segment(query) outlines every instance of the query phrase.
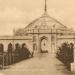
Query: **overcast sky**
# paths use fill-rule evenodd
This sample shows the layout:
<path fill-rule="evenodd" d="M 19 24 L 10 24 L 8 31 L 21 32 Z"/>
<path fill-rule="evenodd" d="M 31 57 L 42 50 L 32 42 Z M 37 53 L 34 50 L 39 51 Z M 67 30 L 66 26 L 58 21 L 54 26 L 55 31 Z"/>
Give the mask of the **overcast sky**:
<path fill-rule="evenodd" d="M 43 11 L 44 7 L 44 0 L 0 0 L 0 35 L 12 35 L 13 29 L 16 29 L 25 27 L 27 25 L 35 19 L 39 17 L 43 14 L 44 10 Z M 69 27 L 73 27 L 75 29 L 74 25 L 75 27 L 75 0 L 47 0 L 47 2 L 48 14 L 52 17 L 56 19 L 65 25 Z"/>

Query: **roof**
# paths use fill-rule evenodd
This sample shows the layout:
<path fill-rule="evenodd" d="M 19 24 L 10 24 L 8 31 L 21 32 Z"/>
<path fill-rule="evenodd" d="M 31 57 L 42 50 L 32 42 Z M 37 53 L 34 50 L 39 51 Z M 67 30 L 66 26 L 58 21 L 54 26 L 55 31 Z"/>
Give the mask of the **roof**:
<path fill-rule="evenodd" d="M 22 29 L 18 29 L 15 34 L 16 35 L 25 35 L 27 33 L 31 33 L 32 32 L 33 34 L 33 30 L 38 30 L 36 31 L 41 30 L 39 31 L 43 30 L 45 33 L 45 31 L 48 32 L 52 32 L 49 30 L 53 29 L 60 30 L 66 30 L 64 31 L 69 30 L 67 27 L 55 19 L 51 17 L 46 13 L 48 12 L 45 12 L 41 17 L 36 19 L 29 24 L 24 28 Z"/>
<path fill-rule="evenodd" d="M 59 29 L 63 29 L 68 28 L 61 23 L 55 19 L 51 17 L 46 13 L 45 13 L 39 18 L 38 18 L 30 23 L 27 27 L 24 28 L 27 29 L 53 29 L 51 28 Z"/>
<path fill-rule="evenodd" d="M 0 40 L 31 40 L 33 38 L 26 36 L 0 36 Z"/>

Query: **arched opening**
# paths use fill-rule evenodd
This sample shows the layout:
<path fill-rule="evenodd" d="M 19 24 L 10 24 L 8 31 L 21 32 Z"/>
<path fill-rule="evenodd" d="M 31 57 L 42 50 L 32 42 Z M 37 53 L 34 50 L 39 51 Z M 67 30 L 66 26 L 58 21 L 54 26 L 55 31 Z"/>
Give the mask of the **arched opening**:
<path fill-rule="evenodd" d="M 19 51 L 20 50 L 20 46 L 19 43 L 16 43 L 15 46 L 15 51 Z"/>
<path fill-rule="evenodd" d="M 22 46 L 21 51 L 21 55 L 22 59 L 26 59 L 30 57 L 31 55 L 31 54 L 28 48 L 27 47 L 26 43 L 23 43 Z"/>
<path fill-rule="evenodd" d="M 40 39 L 40 52 L 43 53 L 48 53 L 47 45 L 48 41 L 48 38 L 44 36 Z"/>
<path fill-rule="evenodd" d="M 9 43 L 8 46 L 8 53 L 12 53 L 13 48 L 12 43 Z"/>
<path fill-rule="evenodd" d="M 4 51 L 4 46 L 1 42 L 0 47 L 0 53 L 1 55 Z"/>
<path fill-rule="evenodd" d="M 7 59 L 8 59 L 6 64 L 11 65 L 13 62 L 13 57 L 12 53 L 13 51 L 13 47 L 12 43 L 9 43 L 8 46 L 7 53 L 8 51 L 7 56 L 6 60 Z"/>
<path fill-rule="evenodd" d="M 0 44 L 0 65 L 4 64 L 3 63 L 3 59 L 2 56 L 3 58 L 4 46 L 1 42 Z"/>
<path fill-rule="evenodd" d="M 21 44 L 17 43 L 15 45 L 15 57 L 16 55 L 15 60 L 16 58 L 15 62 L 19 62 L 21 59 L 21 55 L 20 54 L 21 50 L 20 45 Z"/>

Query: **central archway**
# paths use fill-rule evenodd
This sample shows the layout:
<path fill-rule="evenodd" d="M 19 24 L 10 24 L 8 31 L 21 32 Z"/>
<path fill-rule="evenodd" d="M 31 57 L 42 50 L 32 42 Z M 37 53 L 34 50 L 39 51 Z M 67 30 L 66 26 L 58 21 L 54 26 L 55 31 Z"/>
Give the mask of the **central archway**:
<path fill-rule="evenodd" d="M 40 38 L 40 52 L 43 53 L 48 53 L 48 48 L 47 50 L 48 46 L 47 48 L 48 44 L 48 38 L 44 36 Z"/>

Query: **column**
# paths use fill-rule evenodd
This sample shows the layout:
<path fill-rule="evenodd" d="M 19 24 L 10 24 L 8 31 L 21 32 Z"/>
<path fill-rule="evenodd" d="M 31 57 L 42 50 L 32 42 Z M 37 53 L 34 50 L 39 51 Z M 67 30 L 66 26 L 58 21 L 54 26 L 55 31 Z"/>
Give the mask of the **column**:
<path fill-rule="evenodd" d="M 71 72 L 74 72 L 75 73 L 75 44 L 74 47 L 74 52 L 73 50 L 74 54 L 74 62 L 70 64 L 72 65 L 70 65 L 71 67 Z"/>

